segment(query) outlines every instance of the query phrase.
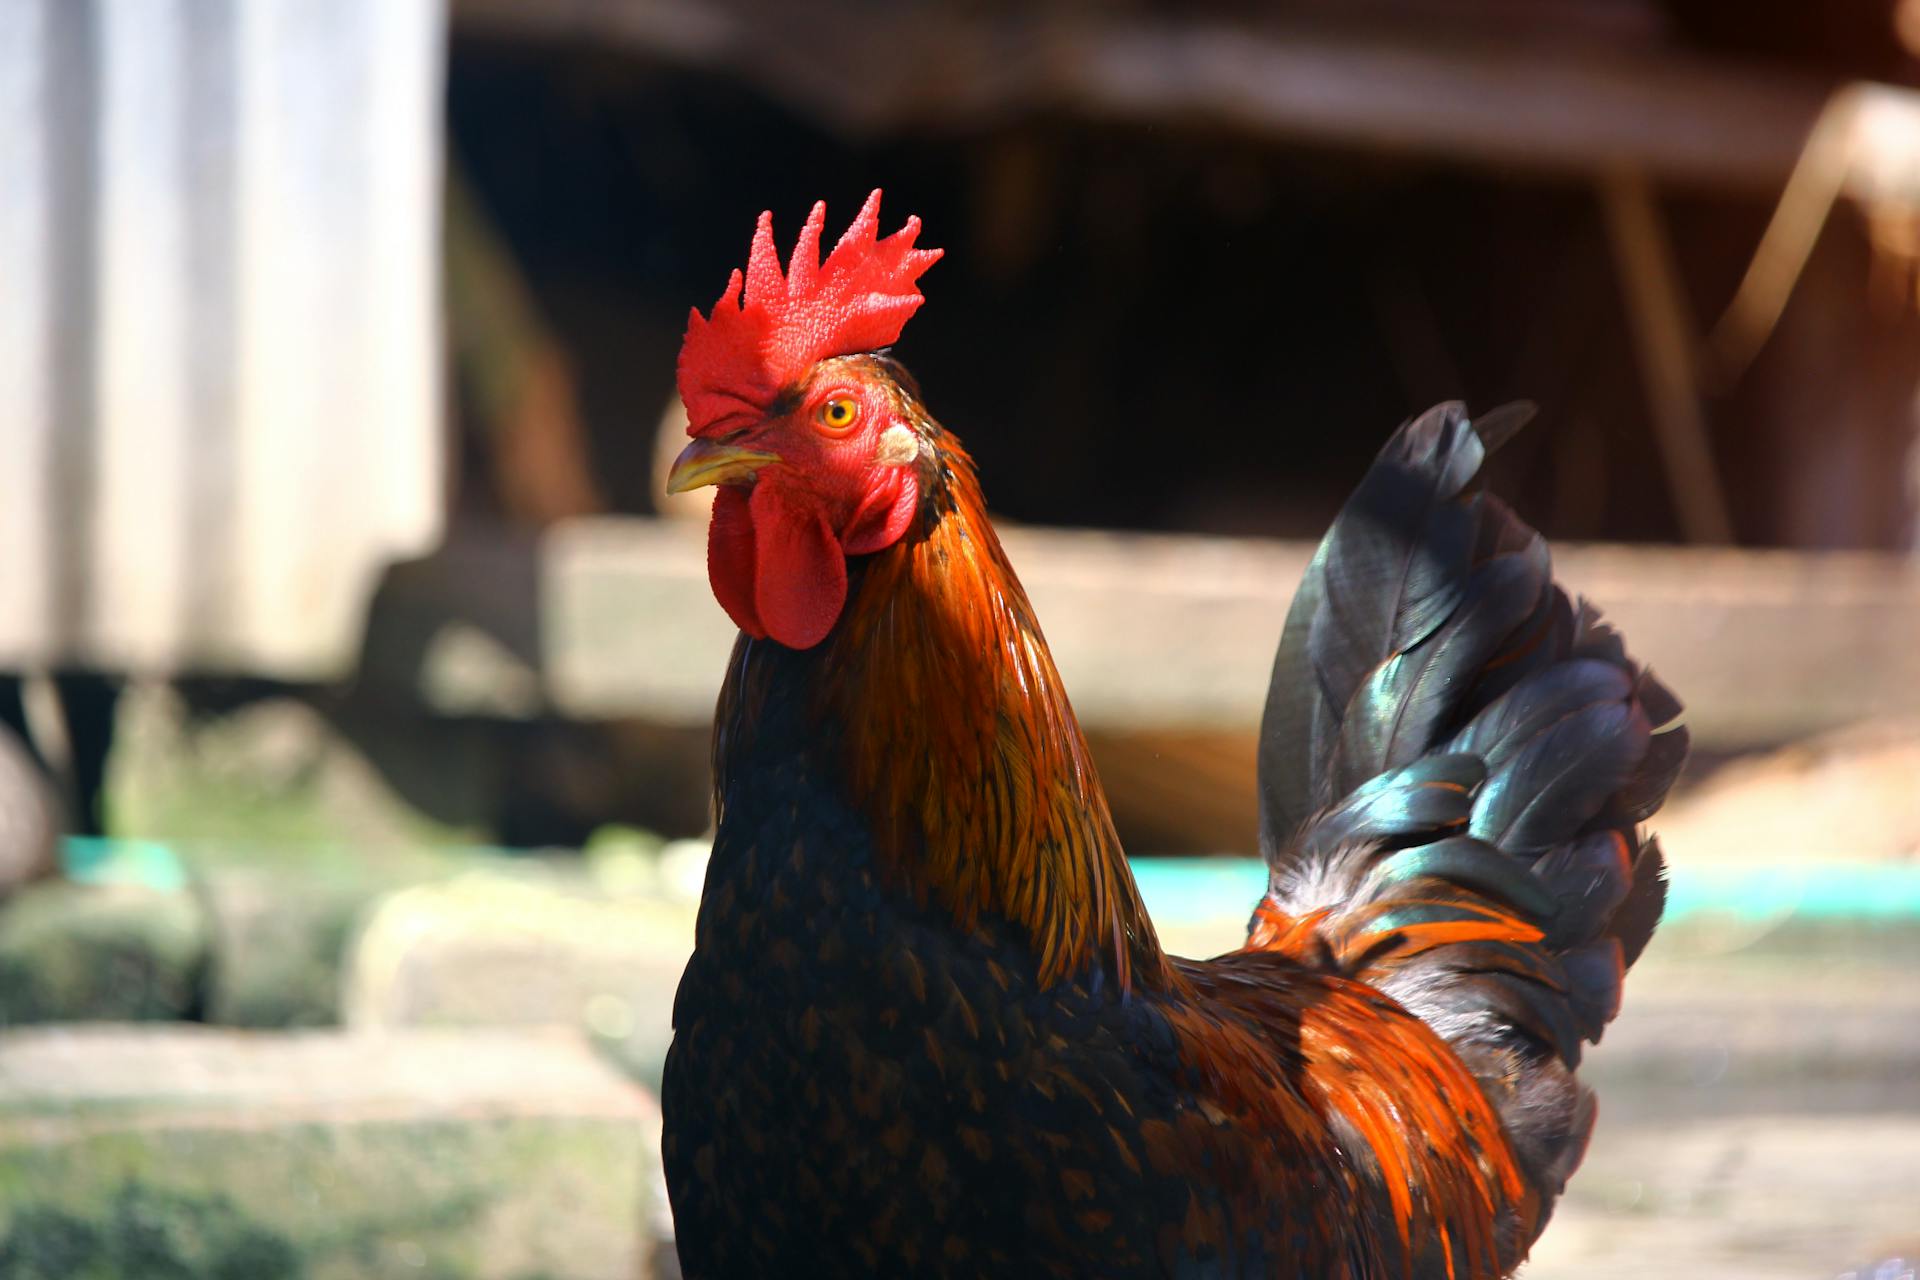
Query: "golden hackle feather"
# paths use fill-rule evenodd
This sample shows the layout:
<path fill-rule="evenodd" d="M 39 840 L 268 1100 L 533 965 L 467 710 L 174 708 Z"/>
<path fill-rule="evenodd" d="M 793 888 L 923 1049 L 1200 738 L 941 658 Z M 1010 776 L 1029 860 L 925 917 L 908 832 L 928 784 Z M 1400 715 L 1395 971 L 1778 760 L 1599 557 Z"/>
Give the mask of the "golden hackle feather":
<path fill-rule="evenodd" d="M 987 914 L 1002 916 L 1028 932 L 1036 948 L 1043 985 L 1106 963 L 1122 986 L 1166 984 L 1166 963 L 1128 868 L 1090 754 L 1032 610 L 989 521 L 971 460 L 955 441 L 929 422 L 920 429 L 933 444 L 924 464 L 939 471 L 928 487 L 947 508 L 923 533 L 869 559 L 862 584 L 834 636 L 818 696 L 823 719 L 856 727 L 846 743 L 852 792 L 874 821 L 883 861 L 915 894 L 942 902 L 965 931 Z"/>

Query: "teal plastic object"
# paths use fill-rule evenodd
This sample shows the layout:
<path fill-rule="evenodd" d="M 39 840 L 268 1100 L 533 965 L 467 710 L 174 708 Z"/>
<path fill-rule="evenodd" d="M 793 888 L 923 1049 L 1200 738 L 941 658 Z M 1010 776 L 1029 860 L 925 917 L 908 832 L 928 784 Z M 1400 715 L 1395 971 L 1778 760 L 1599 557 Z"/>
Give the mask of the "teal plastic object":
<path fill-rule="evenodd" d="M 1825 920 L 1920 921 L 1920 865 L 1823 861 L 1806 863 L 1766 865 L 1672 865 L 1666 920 L 1670 922 L 1701 914 L 1722 914 L 1762 921 L 1788 916 Z M 1160 921 L 1211 920 L 1243 910 L 1249 913 L 1265 887 L 1265 867 L 1253 858 L 1217 857 L 1196 859 L 1138 858 L 1131 863 L 1151 916 Z"/>
<path fill-rule="evenodd" d="M 62 869 L 68 879 L 82 884 L 133 884 L 164 891 L 184 890 L 188 882 L 185 865 L 172 849 L 162 842 L 148 840 L 68 837 L 62 845 Z"/>
<path fill-rule="evenodd" d="M 1792 916 L 1807 919 L 1920 923 L 1920 865 L 1835 861 L 1784 864 L 1672 865 L 1667 920 L 1672 921 L 1714 912 L 1757 921 Z M 1198 858 L 1135 858 L 1131 865 L 1152 917 L 1164 921 L 1209 921 L 1249 912 L 1265 887 L 1265 869 L 1257 859 L 1225 856 Z M 189 879 L 184 861 L 172 847 L 160 840 L 69 838 L 63 844 L 63 867 L 68 878 L 80 883 L 131 883 L 162 890 L 184 889 Z M 474 857 L 500 857 L 504 850 L 475 847 Z"/>

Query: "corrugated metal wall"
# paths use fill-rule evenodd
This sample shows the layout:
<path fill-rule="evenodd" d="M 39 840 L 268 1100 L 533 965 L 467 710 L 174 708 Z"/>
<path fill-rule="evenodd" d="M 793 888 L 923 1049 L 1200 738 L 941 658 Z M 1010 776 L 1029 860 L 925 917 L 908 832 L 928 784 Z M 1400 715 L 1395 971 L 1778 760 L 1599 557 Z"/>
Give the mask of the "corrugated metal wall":
<path fill-rule="evenodd" d="M 311 679 L 339 674 L 353 658 L 373 577 L 388 559 L 421 552 L 438 538 L 443 510 L 437 227 L 446 18 L 440 0 L 0 0 L 0 669 L 75 663 L 121 670 L 225 670 Z"/>

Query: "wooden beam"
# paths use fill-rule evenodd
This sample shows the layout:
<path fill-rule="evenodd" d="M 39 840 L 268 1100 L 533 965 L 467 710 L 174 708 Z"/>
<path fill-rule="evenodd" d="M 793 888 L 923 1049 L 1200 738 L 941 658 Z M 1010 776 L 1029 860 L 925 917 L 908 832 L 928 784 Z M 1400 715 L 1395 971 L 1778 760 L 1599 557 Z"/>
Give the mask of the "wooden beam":
<path fill-rule="evenodd" d="M 1096 119 L 1225 127 L 1272 139 L 1386 151 L 1572 176 L 1630 164 L 1655 180 L 1696 186 L 1774 190 L 1787 178 L 1831 88 L 1819 79 L 1655 50 L 1600 48 L 1578 40 L 1469 39 L 1457 31 L 1172 17 L 1056 3 L 988 10 L 965 6 L 789 5 L 758 0 L 452 0 L 455 29 L 463 34 L 621 44 L 643 54 L 749 79 L 808 113 L 849 131 L 876 134 L 985 127 L 1026 113 L 1065 112 Z"/>
<path fill-rule="evenodd" d="M 1697 742 L 1714 750 L 1786 741 L 1874 716 L 1920 715 L 1920 572 L 1898 556 L 1572 545 L 1555 551 L 1562 581 L 1592 599 L 1685 700 Z M 1014 528 L 1004 539 L 1035 603 L 1078 712 L 1092 730 L 1121 732 L 1252 731 L 1258 724 L 1272 654 L 1292 592 L 1312 551 L 1309 543 Z M 707 589 L 704 528 L 666 521 L 600 518 L 562 523 L 546 534 L 536 554 L 539 643 L 514 645 L 534 674 L 543 709 L 586 720 L 632 717 L 693 726 L 709 718 L 734 631 Z M 442 712 L 464 713 L 487 706 L 487 689 L 435 667 L 432 644 L 422 641 L 421 696 Z M 483 549 L 463 553 L 453 585 L 477 595 L 514 574 L 487 571 Z M 444 594 L 431 611 L 444 621 L 483 614 Z M 368 677 L 383 660 L 370 650 Z"/>
<path fill-rule="evenodd" d="M 1608 173 L 1597 185 L 1622 291 L 1624 307 L 1676 518 L 1688 542 L 1729 545 L 1734 539 L 1730 512 L 1714 458 L 1697 372 L 1698 339 L 1686 300 L 1681 273 L 1652 188 L 1642 172 L 1626 168 Z"/>

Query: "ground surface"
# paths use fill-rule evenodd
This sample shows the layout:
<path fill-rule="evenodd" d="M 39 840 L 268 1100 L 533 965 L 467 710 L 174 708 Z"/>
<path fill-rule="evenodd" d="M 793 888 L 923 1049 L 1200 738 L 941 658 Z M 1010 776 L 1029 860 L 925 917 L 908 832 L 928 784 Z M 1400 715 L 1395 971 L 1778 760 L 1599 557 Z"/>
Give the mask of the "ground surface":
<path fill-rule="evenodd" d="M 122 811 L 162 827 L 195 813 L 219 817 L 198 839 L 67 848 L 68 878 L 29 886 L 0 903 L 0 1276 L 135 1275 L 130 1258 L 172 1260 L 192 1275 L 623 1277 L 656 1261 L 664 1232 L 642 1088 L 656 1078 L 702 873 L 702 846 L 610 830 L 586 855 L 530 859 L 424 847 L 419 825 L 313 717 L 285 710 L 203 734 L 183 726 L 152 734 L 149 753 L 120 761 Z M 1920 825 L 1910 781 L 1920 763 L 1920 733 L 1884 728 L 1722 770 L 1661 815 L 1668 852 L 1679 868 L 1673 915 L 1628 983 L 1624 1012 L 1584 1070 L 1602 1097 L 1598 1135 L 1524 1279 L 1826 1280 L 1920 1236 Z M 1142 885 L 1170 949 L 1203 956 L 1236 944 L 1259 869 L 1227 862 L 1147 871 Z M 159 1029 L 75 1031 L 57 1024 L 137 1022 Z"/>

